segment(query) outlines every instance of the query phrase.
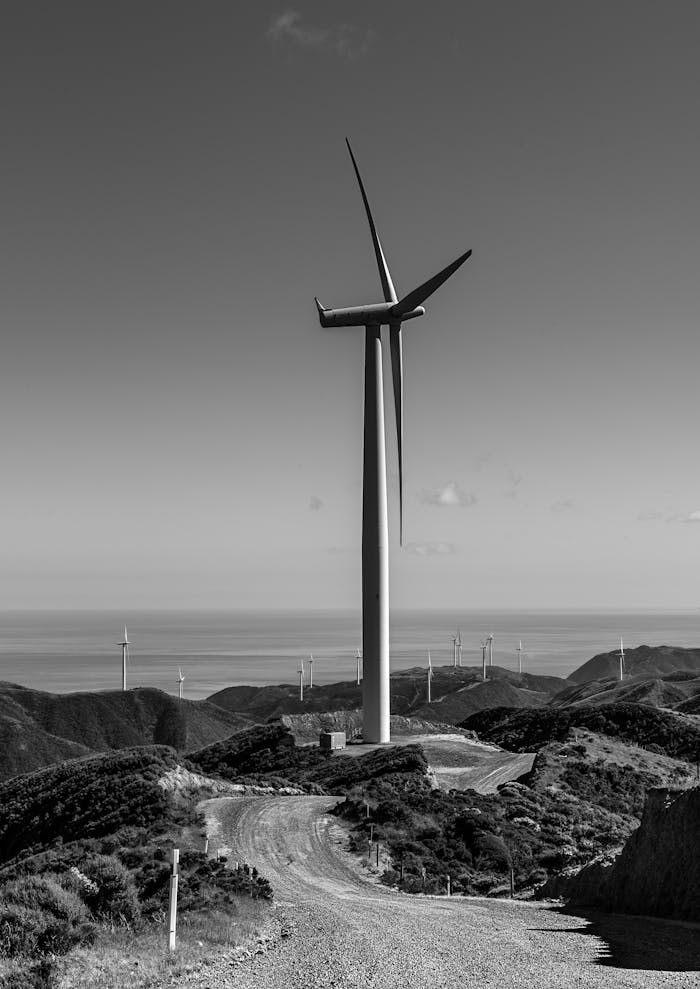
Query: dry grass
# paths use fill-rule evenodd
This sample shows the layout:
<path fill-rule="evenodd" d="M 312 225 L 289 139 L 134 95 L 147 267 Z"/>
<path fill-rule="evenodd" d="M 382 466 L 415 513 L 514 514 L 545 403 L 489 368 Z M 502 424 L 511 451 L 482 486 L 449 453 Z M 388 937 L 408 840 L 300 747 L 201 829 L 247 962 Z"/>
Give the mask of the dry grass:
<path fill-rule="evenodd" d="M 177 948 L 172 952 L 168 950 L 168 933 L 165 921 L 134 932 L 125 928 L 103 929 L 94 946 L 78 949 L 56 963 L 53 987 L 58 989 L 149 989 L 186 983 L 187 977 L 201 971 L 233 949 L 250 943 L 262 934 L 270 918 L 270 904 L 239 897 L 230 912 L 210 912 L 185 915 L 178 921 Z"/>

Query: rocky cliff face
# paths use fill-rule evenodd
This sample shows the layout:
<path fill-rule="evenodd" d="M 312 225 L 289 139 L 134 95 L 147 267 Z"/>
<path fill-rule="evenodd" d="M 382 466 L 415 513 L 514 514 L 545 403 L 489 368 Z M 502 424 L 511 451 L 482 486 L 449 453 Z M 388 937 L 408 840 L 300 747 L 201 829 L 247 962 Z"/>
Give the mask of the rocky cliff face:
<path fill-rule="evenodd" d="M 560 895 L 572 903 L 596 905 L 615 912 L 658 916 L 695 921 L 700 920 L 700 786 L 686 790 L 656 789 L 649 791 L 640 826 L 632 835 L 613 863 L 593 862 L 574 876 L 560 877 L 545 891 L 545 895 Z"/>
<path fill-rule="evenodd" d="M 608 897 L 611 908 L 621 912 L 647 914 L 693 920 L 700 920 L 700 787 L 682 791 L 658 789 L 649 792 L 640 827 L 631 837 L 610 870 L 608 885 Z"/>

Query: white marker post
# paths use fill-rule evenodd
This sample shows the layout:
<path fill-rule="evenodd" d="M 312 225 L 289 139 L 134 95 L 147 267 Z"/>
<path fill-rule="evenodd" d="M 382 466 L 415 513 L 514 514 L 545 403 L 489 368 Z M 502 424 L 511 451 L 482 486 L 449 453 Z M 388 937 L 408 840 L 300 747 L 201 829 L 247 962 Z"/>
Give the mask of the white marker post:
<path fill-rule="evenodd" d="M 169 901 L 169 950 L 174 950 L 176 946 L 177 899 L 179 875 L 179 848 L 173 848 L 172 853 L 172 872 L 170 880 Z"/>

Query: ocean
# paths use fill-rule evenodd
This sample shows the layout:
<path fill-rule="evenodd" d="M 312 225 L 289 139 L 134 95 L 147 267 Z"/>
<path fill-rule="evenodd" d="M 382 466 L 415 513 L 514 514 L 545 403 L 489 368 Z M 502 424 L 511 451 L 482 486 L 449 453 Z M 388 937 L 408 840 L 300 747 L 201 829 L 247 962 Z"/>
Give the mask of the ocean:
<path fill-rule="evenodd" d="M 361 623 L 358 611 L 186 612 L 143 611 L 126 614 L 108 611 L 0 612 L 0 680 L 57 693 L 121 688 L 121 639 L 126 621 L 130 643 L 127 687 L 155 687 L 177 695 L 178 667 L 184 671 L 184 697 L 200 700 L 229 685 L 296 683 L 301 660 L 307 668 L 312 653 L 314 683 L 326 683 L 355 678 L 357 649 L 361 646 Z M 522 640 L 523 669 L 532 673 L 566 676 L 592 656 L 618 648 L 622 636 L 626 649 L 642 645 L 700 646 L 700 611 L 460 611 L 394 611 L 391 616 L 391 669 L 398 670 L 426 664 L 429 649 L 434 666 L 453 664 L 453 636 L 460 630 L 463 644 L 462 665 L 481 665 L 481 641 L 493 632 L 493 664 L 517 669 L 517 645 Z"/>

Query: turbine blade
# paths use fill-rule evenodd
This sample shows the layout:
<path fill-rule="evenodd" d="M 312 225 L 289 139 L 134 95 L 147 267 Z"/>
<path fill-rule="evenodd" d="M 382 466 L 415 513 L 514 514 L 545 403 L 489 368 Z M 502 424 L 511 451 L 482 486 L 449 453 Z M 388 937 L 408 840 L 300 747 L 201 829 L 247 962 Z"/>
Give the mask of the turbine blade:
<path fill-rule="evenodd" d="M 403 444 L 403 379 L 402 354 L 401 321 L 390 323 L 390 347 L 397 436 L 399 483 L 399 511 L 400 545 L 403 546 L 403 454 L 402 450 Z"/>
<path fill-rule="evenodd" d="M 377 264 L 385 301 L 390 302 L 397 302 L 397 297 L 382 248 L 357 164 L 347 137 L 346 142 L 355 171 L 364 204 L 372 238 Z"/>
<path fill-rule="evenodd" d="M 399 301 L 391 310 L 391 314 L 396 317 L 401 317 L 421 304 L 441 286 L 472 254 L 471 249 L 450 264 Z"/>

